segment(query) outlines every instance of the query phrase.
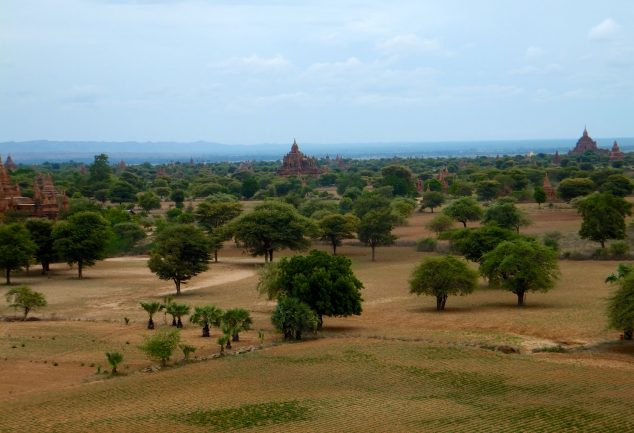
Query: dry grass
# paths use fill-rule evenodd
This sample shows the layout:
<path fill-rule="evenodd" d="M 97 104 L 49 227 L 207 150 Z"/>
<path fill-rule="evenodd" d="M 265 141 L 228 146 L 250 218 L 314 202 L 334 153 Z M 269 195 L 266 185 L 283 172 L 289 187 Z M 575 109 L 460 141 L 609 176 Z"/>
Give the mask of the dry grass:
<path fill-rule="evenodd" d="M 364 312 L 358 317 L 325 319 L 325 328 L 315 339 L 299 344 L 283 344 L 252 353 L 205 361 L 150 374 L 139 371 L 150 364 L 137 347 L 145 334 L 146 315 L 138 306 L 139 300 L 159 298 L 174 287 L 155 278 L 147 269 L 143 258 L 124 258 L 102 262 L 86 271 L 86 280 L 76 280 L 74 271 L 57 265 L 50 280 L 35 273 L 14 279 L 46 294 L 50 306 L 36 314 L 43 322 L 0 322 L 0 431 L 112 432 L 164 430 L 184 432 L 217 431 L 244 429 L 262 431 L 501 431 L 633 431 L 634 426 L 628 417 L 634 392 L 629 383 L 634 366 L 634 345 L 601 343 L 617 339 L 618 332 L 607 330 L 604 315 L 605 300 L 613 289 L 602 282 L 618 262 L 561 261 L 562 279 L 551 293 L 529 294 L 526 308 L 516 308 L 513 294 L 483 287 L 469 297 L 450 297 L 445 313 L 436 313 L 433 300 L 408 294 L 407 281 L 412 268 L 428 253 L 417 253 L 410 247 L 378 248 L 376 264 L 370 261 L 368 248 L 347 243 L 340 251 L 352 259 L 354 270 L 364 284 Z M 180 301 L 193 305 L 212 303 L 222 308 L 247 307 L 255 319 L 254 330 L 244 334 L 238 347 L 258 344 L 257 329 L 264 329 L 267 345 L 277 338 L 268 319 L 274 304 L 257 296 L 254 260 L 229 245 L 209 271 L 193 279 Z M 581 223 L 571 209 L 540 210 L 526 206 L 535 224 L 524 231 L 534 234 L 555 230 L 573 234 Z M 404 242 L 430 235 L 423 227 L 432 214 L 418 213 L 396 231 Z M 218 351 L 215 338 L 201 339 L 199 330 L 186 323 L 182 339 L 196 347 L 200 358 Z M 95 374 L 98 363 L 106 367 L 104 352 L 114 350 L 124 353 L 123 375 L 111 379 Z M 592 350 L 532 354 L 531 349 L 558 344 L 568 348 L 587 344 Z M 522 354 L 506 355 L 479 347 L 504 344 L 522 348 Z M 12 314 L 11 310 L 1 305 L 0 314 Z M 164 327 L 161 314 L 155 320 Z M 131 319 L 126 327 L 123 317 Z"/>

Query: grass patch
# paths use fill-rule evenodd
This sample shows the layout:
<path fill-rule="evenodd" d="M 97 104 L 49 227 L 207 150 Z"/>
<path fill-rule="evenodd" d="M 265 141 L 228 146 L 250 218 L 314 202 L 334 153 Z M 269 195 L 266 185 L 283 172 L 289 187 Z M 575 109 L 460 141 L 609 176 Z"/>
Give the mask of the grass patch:
<path fill-rule="evenodd" d="M 568 351 L 567 349 L 560 345 L 555 345 L 557 346 L 547 346 L 534 348 L 532 351 L 534 353 L 539 353 L 543 352 L 552 353 L 567 353 Z"/>
<path fill-rule="evenodd" d="M 260 404 L 248 404 L 233 408 L 213 410 L 200 410 L 172 416 L 175 420 L 192 425 L 210 427 L 214 430 L 224 431 L 252 427 L 274 425 L 307 420 L 311 418 L 311 411 L 309 407 L 297 401 L 293 401 L 262 403 Z"/>

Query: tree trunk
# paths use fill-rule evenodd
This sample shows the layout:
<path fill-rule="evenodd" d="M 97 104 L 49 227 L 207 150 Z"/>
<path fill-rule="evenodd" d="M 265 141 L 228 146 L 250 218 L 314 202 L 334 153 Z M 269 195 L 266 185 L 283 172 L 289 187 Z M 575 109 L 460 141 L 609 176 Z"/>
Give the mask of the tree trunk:
<path fill-rule="evenodd" d="M 272 264 L 273 260 L 273 249 L 272 249 L 270 250 L 269 251 L 269 262 L 271 262 Z"/>
<path fill-rule="evenodd" d="M 625 329 L 624 332 L 624 340 L 632 340 L 634 335 L 634 329 L 630 328 L 631 329 Z"/>
<path fill-rule="evenodd" d="M 173 317 L 172 323 L 171 327 L 172 326 L 176 327 L 177 325 L 176 317 L 175 316 L 171 316 Z"/>
<path fill-rule="evenodd" d="M 434 208 L 432 207 L 430 207 L 431 212 L 433 215 L 434 211 Z"/>
<path fill-rule="evenodd" d="M 234 333 L 232 337 L 232 341 L 237 342 L 239 342 L 239 333 Z"/>
<path fill-rule="evenodd" d="M 112 369 L 111 374 L 113 375 L 117 374 L 117 370 L 116 366 L 113 366 Z"/>
<path fill-rule="evenodd" d="M 30 310 L 27 306 L 25 309 L 24 307 L 24 312 L 23 321 L 26 321 L 28 313 L 29 313 Z"/>
<path fill-rule="evenodd" d="M 436 298 L 437 303 L 436 307 L 437 311 L 444 311 L 447 298 L 447 295 L 437 295 Z"/>
<path fill-rule="evenodd" d="M 178 297 L 181 293 L 181 281 L 178 279 L 174 279 L 176 290 L 176 294 Z"/>
<path fill-rule="evenodd" d="M 155 328 L 154 322 L 152 318 L 153 317 L 150 317 L 148 323 L 147 329 L 151 330 Z"/>
<path fill-rule="evenodd" d="M 297 340 L 301 340 L 301 332 L 299 329 L 297 332 L 296 330 L 295 339 Z"/>
<path fill-rule="evenodd" d="M 600 241 L 601 247 L 603 249 L 605 249 L 605 241 L 603 240 Z"/>
<path fill-rule="evenodd" d="M 183 324 L 181 319 L 179 316 L 176 327 L 179 328 L 183 328 Z"/>
<path fill-rule="evenodd" d="M 517 293 L 517 305 L 520 306 L 524 306 L 524 302 L 525 292 L 522 291 Z"/>
<path fill-rule="evenodd" d="M 332 243 L 333 251 L 333 255 L 336 255 L 336 252 L 337 246 L 335 242 Z"/>
<path fill-rule="evenodd" d="M 78 278 L 81 279 L 83 278 L 83 263 L 84 262 L 80 261 L 78 263 Z"/>
<path fill-rule="evenodd" d="M 445 309 L 445 307 L 448 295 L 444 295 L 442 301 L 441 308 L 443 312 Z"/>
<path fill-rule="evenodd" d="M 7 285 L 9 285 L 11 284 L 10 269 L 11 268 L 7 268 L 5 272 L 6 282 Z"/>
<path fill-rule="evenodd" d="M 466 221 L 462 221 L 464 229 L 465 228 L 467 228 L 467 224 Z"/>
<path fill-rule="evenodd" d="M 215 249 L 214 252 L 214 262 L 217 263 L 218 261 L 218 249 Z"/>
<path fill-rule="evenodd" d="M 231 339 L 227 338 L 226 347 L 227 349 L 231 349 L 232 347 L 231 343 Z"/>
<path fill-rule="evenodd" d="M 318 314 L 318 320 L 317 329 L 320 330 L 322 329 L 323 325 L 323 316 L 322 314 Z"/>
<path fill-rule="evenodd" d="M 202 329 L 202 337 L 210 337 L 210 333 L 209 326 L 208 324 L 205 324 Z"/>
<path fill-rule="evenodd" d="M 375 260 L 375 248 L 376 248 L 373 244 L 371 247 L 371 261 L 374 262 Z"/>

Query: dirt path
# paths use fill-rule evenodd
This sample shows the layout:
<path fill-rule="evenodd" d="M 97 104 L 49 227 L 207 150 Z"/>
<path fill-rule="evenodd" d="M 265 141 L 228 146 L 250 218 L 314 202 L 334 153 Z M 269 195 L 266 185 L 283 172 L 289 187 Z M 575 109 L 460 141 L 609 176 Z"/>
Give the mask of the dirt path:
<path fill-rule="evenodd" d="M 186 286 L 181 288 L 181 292 L 187 292 L 201 289 L 239 281 L 256 275 L 256 271 L 253 269 L 246 269 L 232 268 L 234 269 L 229 269 L 220 274 L 213 274 L 201 280 L 197 280 L 195 284 Z M 159 296 L 162 296 L 174 294 L 174 289 L 172 288 L 171 290 L 158 293 Z"/>

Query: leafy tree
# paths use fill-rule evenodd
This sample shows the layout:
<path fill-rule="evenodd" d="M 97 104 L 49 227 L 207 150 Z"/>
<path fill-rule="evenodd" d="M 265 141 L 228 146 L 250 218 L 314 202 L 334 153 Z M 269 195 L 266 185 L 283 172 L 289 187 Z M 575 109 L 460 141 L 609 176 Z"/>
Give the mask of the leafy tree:
<path fill-rule="evenodd" d="M 314 332 L 317 328 L 318 320 L 315 314 L 308 305 L 295 298 L 283 297 L 279 301 L 272 315 L 271 320 L 276 329 L 283 333 L 285 339 L 289 340 L 292 339 L 300 340 L 303 334 L 310 331 Z"/>
<path fill-rule="evenodd" d="M 415 209 L 417 204 L 413 198 L 407 197 L 395 197 L 390 203 L 390 207 L 395 220 L 395 224 L 404 224 L 411 215 Z"/>
<path fill-rule="evenodd" d="M 83 267 L 94 265 L 96 261 L 104 258 L 105 251 L 109 236 L 108 224 L 102 216 L 94 212 L 80 212 L 71 216 L 65 221 L 58 222 L 53 229 L 54 247 L 58 254 L 62 258 L 70 265 L 77 263 L 78 267 L 78 277 L 83 279 Z"/>
<path fill-rule="evenodd" d="M 173 303 L 168 304 L 165 308 L 168 313 L 173 316 L 173 322 L 176 321 L 175 327 L 179 328 L 183 328 L 182 317 L 188 315 L 190 311 L 190 306 L 185 304 L 180 304 L 171 302 Z"/>
<path fill-rule="evenodd" d="M 435 191 L 428 191 L 423 194 L 423 199 L 421 205 L 420 211 L 422 211 L 426 208 L 430 208 L 430 209 L 433 214 L 435 208 L 440 206 L 444 203 L 445 197 L 443 193 Z"/>
<path fill-rule="evenodd" d="M 561 199 L 567 202 L 571 201 L 574 198 L 587 195 L 594 191 L 595 187 L 594 183 L 589 178 L 567 178 L 561 181 L 557 189 L 557 193 Z"/>
<path fill-rule="evenodd" d="M 588 239 L 601 243 L 601 248 L 605 248 L 605 242 L 609 239 L 624 239 L 626 235 L 626 230 L 625 217 L 631 214 L 631 204 L 621 197 L 615 196 L 609 193 L 600 193 L 596 192 L 586 197 L 575 200 L 574 205 L 583 219 L 579 235 L 584 239 Z"/>
<path fill-rule="evenodd" d="M 239 333 L 241 332 L 250 330 L 253 322 L 249 312 L 242 308 L 234 308 L 232 309 L 226 310 L 222 318 L 222 322 L 227 325 L 231 332 L 232 341 L 236 342 L 239 341 Z"/>
<path fill-rule="evenodd" d="M 54 250 L 54 240 L 52 235 L 54 222 L 44 218 L 38 218 L 36 219 L 28 219 L 25 224 L 31 239 L 35 244 L 37 249 L 34 254 L 37 261 L 41 264 L 42 270 L 42 274 L 48 273 L 50 269 L 50 264 L 55 260 L 56 256 Z"/>
<path fill-rule="evenodd" d="M 202 337 L 210 337 L 210 326 L 220 326 L 222 321 L 223 313 L 220 309 L 212 305 L 201 306 L 195 307 L 194 312 L 190 317 L 191 323 L 202 327 Z"/>
<path fill-rule="evenodd" d="M 453 227 L 454 221 L 451 217 L 445 214 L 441 214 L 432 218 L 426 225 L 428 229 L 434 232 L 439 236 L 442 232 L 449 230 Z"/>
<path fill-rule="evenodd" d="M 115 203 L 131 203 L 135 202 L 137 190 L 134 186 L 127 182 L 120 180 L 114 183 L 110 189 L 109 194 L 110 200 Z"/>
<path fill-rule="evenodd" d="M 362 218 L 369 212 L 383 210 L 390 207 L 390 199 L 376 191 L 364 191 L 353 204 L 353 212 L 357 217 Z"/>
<path fill-rule="evenodd" d="M 350 239 L 355 238 L 355 234 L 360 220 L 355 215 L 351 214 L 342 215 L 340 214 L 333 213 L 325 216 L 318 222 L 322 240 L 329 242 L 333 250 L 333 255 L 336 255 L 336 248 L 341 245 L 343 239 Z"/>
<path fill-rule="evenodd" d="M 154 329 L 155 325 L 153 320 L 153 316 L 165 307 L 164 305 L 159 302 L 153 301 L 149 301 L 145 302 L 140 302 L 141 307 L 148 313 L 149 317 L 147 329 Z"/>
<path fill-rule="evenodd" d="M 475 229 L 465 229 L 458 231 L 452 235 L 451 240 L 452 248 L 457 251 L 467 259 L 471 261 L 478 262 L 482 260 L 483 255 L 493 250 L 502 242 L 517 239 L 518 235 L 512 231 L 495 226 L 485 226 Z"/>
<path fill-rule="evenodd" d="M 154 192 L 150 191 L 146 191 L 137 195 L 137 202 L 140 207 L 146 212 L 148 212 L 153 209 L 160 209 L 161 205 L 160 199 Z"/>
<path fill-rule="evenodd" d="M 477 280 L 478 274 L 469 268 L 465 262 L 451 255 L 440 257 L 428 257 L 424 259 L 420 265 L 415 268 L 409 281 L 410 287 L 410 292 L 419 295 L 424 294 L 436 297 L 436 307 L 437 311 L 443 311 L 445 308 L 446 300 L 449 295 L 465 295 L 473 292 L 477 286 Z"/>
<path fill-rule="evenodd" d="M 538 186 L 534 188 L 534 190 L 533 197 L 536 203 L 538 203 L 538 207 L 542 208 L 541 207 L 541 204 L 546 202 L 547 197 L 545 192 L 543 188 Z"/>
<path fill-rule="evenodd" d="M 160 231 L 155 240 L 155 248 L 151 251 L 148 263 L 150 270 L 163 280 L 172 280 L 176 288 L 176 294 L 180 296 L 181 285 L 200 273 L 208 270 L 208 262 L 210 257 L 208 249 L 208 240 L 202 230 L 192 224 L 171 225 Z"/>
<path fill-rule="evenodd" d="M 387 186 L 391 186 L 393 189 L 393 194 L 397 196 L 406 196 L 415 194 L 416 189 L 413 175 L 408 167 L 397 165 L 390 165 L 385 167 L 381 170 L 382 180 L 382 185 Z"/>
<path fill-rule="evenodd" d="M 465 228 L 467 227 L 467 221 L 479 221 L 482 217 L 482 209 L 475 199 L 468 197 L 463 197 L 453 201 L 443 209 L 443 213 L 449 216 L 455 220 L 462 223 Z"/>
<path fill-rule="evenodd" d="M 89 168 L 89 176 L 88 183 L 92 192 L 99 190 L 107 190 L 110 185 L 110 180 L 112 173 L 112 169 L 109 164 L 107 154 L 100 154 L 95 156 L 94 157 L 94 161 Z"/>
<path fill-rule="evenodd" d="M 616 196 L 624 197 L 631 194 L 634 187 L 630 179 L 622 175 L 616 174 L 609 176 L 606 181 L 600 187 L 600 192 L 607 192 L 612 194 Z"/>
<path fill-rule="evenodd" d="M 486 180 L 479 182 L 476 186 L 476 192 L 479 200 L 488 201 L 494 199 L 500 192 L 501 186 L 499 182 L 494 180 Z"/>
<path fill-rule="evenodd" d="M 119 364 L 123 361 L 123 356 L 121 353 L 117 352 L 106 352 L 105 354 L 107 361 L 109 364 L 111 368 L 111 374 L 113 375 L 117 374 L 117 368 Z"/>
<path fill-rule="evenodd" d="M 30 258 L 37 252 L 37 246 L 31 239 L 29 233 L 24 224 L 18 223 L 0 225 L 0 269 L 5 269 L 6 285 L 11 284 L 11 271 L 19 269 L 24 266 L 28 266 Z"/>
<path fill-rule="evenodd" d="M 359 240 L 365 244 L 371 247 L 372 255 L 372 261 L 375 261 L 375 250 L 377 246 L 381 246 L 392 245 L 397 237 L 391 233 L 394 227 L 393 217 L 388 209 L 382 210 L 374 210 L 367 213 L 361 220 L 358 226 L 357 233 Z"/>
<path fill-rule="evenodd" d="M 198 205 L 195 212 L 196 221 L 205 229 L 210 236 L 213 242 L 212 248 L 214 255 L 214 261 L 218 262 L 218 251 L 222 246 L 222 242 L 226 239 L 226 234 L 220 229 L 227 223 L 238 216 L 242 213 L 242 205 L 236 201 L 205 200 Z"/>
<path fill-rule="evenodd" d="M 252 198 L 259 189 L 259 183 L 255 177 L 251 176 L 246 179 L 242 182 L 241 191 L 240 189 L 241 194 L 244 198 L 248 200 L 248 199 Z"/>
<path fill-rule="evenodd" d="M 134 222 L 124 222 L 113 225 L 112 229 L 114 236 L 112 240 L 113 244 L 111 246 L 116 251 L 128 252 L 140 241 L 146 238 L 146 233 L 140 225 Z"/>
<path fill-rule="evenodd" d="M 617 272 L 609 275 L 608 276 L 605 281 L 607 283 L 615 283 L 620 281 L 626 277 L 634 271 L 634 266 L 627 264 L 622 263 L 617 266 Z"/>
<path fill-rule="evenodd" d="M 336 183 L 337 189 L 337 193 L 341 195 L 350 187 L 355 187 L 362 191 L 366 184 L 360 174 L 356 173 L 344 173 L 337 179 Z"/>
<path fill-rule="evenodd" d="M 552 249 L 536 242 L 518 239 L 513 241 L 505 241 L 501 243 L 493 250 L 484 255 L 480 267 L 480 273 L 492 282 L 517 295 L 518 306 L 523 306 L 525 293 L 529 291 L 538 291 L 545 292 L 553 288 L 559 273 L 556 252 Z"/>
<path fill-rule="evenodd" d="M 609 299 L 607 311 L 609 322 L 609 326 L 614 329 L 623 330 L 623 338 L 627 340 L 632 340 L 634 333 L 634 278 L 631 273 L 631 267 L 623 278 L 618 280 L 619 287 L 613 296 Z"/>
<path fill-rule="evenodd" d="M 180 334 L 178 330 L 161 330 L 156 333 L 148 337 L 146 337 L 144 343 L 139 348 L 150 358 L 159 361 L 162 366 L 166 366 L 174 351 L 179 346 L 180 340 Z"/>
<path fill-rule="evenodd" d="M 228 227 L 227 232 L 232 233 L 237 243 L 250 252 L 253 256 L 264 255 L 266 262 L 272 261 L 274 251 L 284 248 L 295 250 L 304 249 L 310 244 L 306 237 L 317 232 L 316 226 L 311 220 L 300 215 L 291 205 L 275 201 L 270 201 L 257 206 L 252 212 L 244 214 L 235 219 Z"/>
<path fill-rule="evenodd" d="M 277 272 L 270 274 L 276 281 L 263 283 L 262 287 L 271 287 L 275 290 L 270 295 L 296 298 L 305 303 L 317 313 L 320 329 L 323 322 L 323 316 L 345 316 L 361 314 L 361 295 L 362 283 L 356 278 L 351 269 L 351 262 L 348 258 L 341 256 L 332 256 L 320 251 L 313 250 L 307 256 L 296 256 L 282 259 L 277 266 Z"/>
<path fill-rule="evenodd" d="M 190 355 L 196 351 L 196 348 L 193 346 L 185 344 L 179 344 L 179 347 L 183 353 L 184 359 L 183 357 L 183 362 L 188 362 Z"/>
<path fill-rule="evenodd" d="M 487 208 L 482 219 L 484 224 L 493 224 L 506 229 L 512 229 L 519 233 L 520 226 L 525 226 L 531 224 L 526 215 L 511 202 L 507 201 L 498 201 Z"/>
<path fill-rule="evenodd" d="M 9 289 L 5 296 L 6 300 L 10 305 L 10 307 L 22 309 L 24 313 L 23 320 L 26 321 L 29 312 L 36 308 L 47 306 L 47 301 L 42 293 L 34 291 L 27 286 L 22 285 Z"/>
<path fill-rule="evenodd" d="M 176 189 L 172 191 L 170 195 L 170 199 L 175 202 L 176 209 L 177 208 L 181 208 L 183 207 L 183 203 L 185 199 L 185 192 L 180 189 Z"/>

